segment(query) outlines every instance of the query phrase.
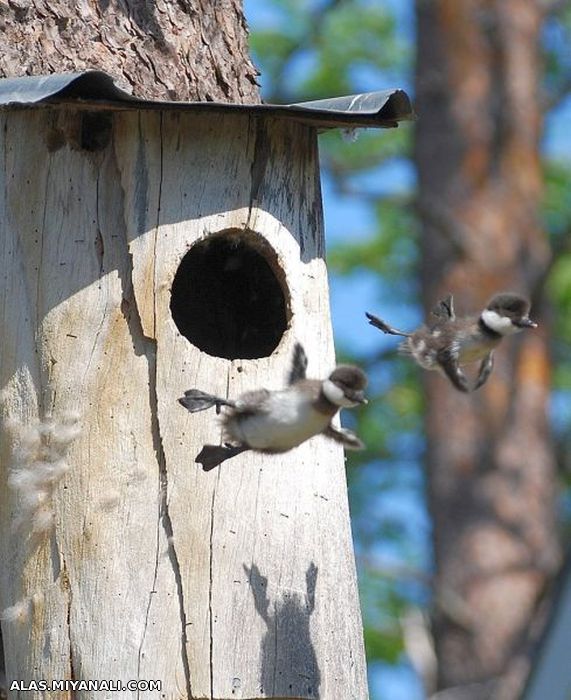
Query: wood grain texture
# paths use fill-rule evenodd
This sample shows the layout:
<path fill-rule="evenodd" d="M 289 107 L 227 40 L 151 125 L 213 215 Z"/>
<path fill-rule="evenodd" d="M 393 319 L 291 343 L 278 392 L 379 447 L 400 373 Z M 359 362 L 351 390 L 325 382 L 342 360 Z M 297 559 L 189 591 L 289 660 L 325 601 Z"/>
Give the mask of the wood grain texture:
<path fill-rule="evenodd" d="M 0 488 L 2 539 L 0 608 L 31 600 L 26 616 L 2 622 L 9 678 L 45 677 L 161 679 L 163 691 L 147 697 L 186 698 L 367 698 L 361 625 L 341 447 L 319 436 L 285 455 L 264 456 L 245 453 L 206 474 L 193 462 L 203 443 L 218 443 L 221 430 L 213 410 L 190 415 L 175 400 L 192 386 L 230 398 L 255 387 L 279 388 L 285 381 L 295 340 L 303 343 L 309 356 L 309 375 L 324 376 L 334 365 L 323 238 L 315 132 L 303 126 L 236 116 L 212 119 L 173 113 L 123 113 L 113 115 L 112 139 L 106 148 L 89 154 L 76 146 L 80 112 L 53 109 L 39 112 L 11 112 L 3 115 L 4 187 L 0 188 L 0 260 L 2 336 L 0 411 L 4 421 L 0 450 L 3 485 L 15 458 L 12 423 L 28 426 L 50 414 L 57 424 L 77 413 L 82 428 L 67 452 L 68 471 L 53 491 L 54 528 L 35 536 L 32 547 L 22 547 L 22 534 L 10 527 L 21 508 L 13 488 Z M 179 334 L 170 312 L 170 289 L 180 261 L 193 243 L 219 231 L 247 229 L 262 235 L 276 253 L 288 299 L 290 323 L 273 355 L 255 360 L 226 360 L 202 353 Z M 48 151 L 54 129 L 61 135 L 59 148 Z"/>

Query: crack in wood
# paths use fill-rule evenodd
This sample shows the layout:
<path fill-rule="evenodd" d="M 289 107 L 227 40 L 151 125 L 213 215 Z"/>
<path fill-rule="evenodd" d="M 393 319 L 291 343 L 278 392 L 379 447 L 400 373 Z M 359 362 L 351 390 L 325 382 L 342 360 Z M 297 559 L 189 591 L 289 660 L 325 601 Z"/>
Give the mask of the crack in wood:
<path fill-rule="evenodd" d="M 168 476 L 166 464 L 166 458 L 162 442 L 158 413 L 158 400 L 156 388 L 156 349 L 153 358 L 153 363 L 149 362 L 149 392 L 151 403 L 152 434 L 159 466 L 160 486 L 160 503 L 159 518 L 167 538 L 169 559 L 173 568 L 179 602 L 182 631 L 181 635 L 182 655 L 182 660 L 185 676 L 188 698 L 193 698 L 192 693 L 189 662 L 187 650 L 187 628 L 186 609 L 184 599 L 184 592 L 180 565 L 174 542 L 174 534 L 172 522 L 168 506 Z"/>
<path fill-rule="evenodd" d="M 209 616 L 209 653 L 210 675 L 210 699 L 214 700 L 213 685 L 214 680 L 213 663 L 213 612 L 212 601 L 213 579 L 213 544 L 214 522 L 214 514 L 216 487 L 212 494 L 210 517 L 209 552 L 209 589 L 208 594 Z"/>
<path fill-rule="evenodd" d="M 143 647 L 145 640 L 153 597 L 153 595 L 156 591 L 156 585 L 157 581 L 159 560 L 160 540 L 161 507 L 162 495 L 160 492 L 162 488 L 160 479 L 159 482 L 159 502 L 156 533 L 155 566 L 154 566 L 152 590 L 150 592 L 145 616 L 143 632 L 138 650 L 137 669 L 137 678 L 141 680 L 141 664 L 143 651 Z M 137 698 L 140 698 L 140 691 L 137 691 Z"/>
<path fill-rule="evenodd" d="M 158 410 L 157 375 L 157 342 L 155 338 L 149 338 L 145 333 L 135 294 L 133 256 L 129 249 L 128 239 L 125 234 L 126 256 L 127 266 L 120 274 L 123 291 L 123 302 L 122 307 L 136 353 L 145 357 L 148 368 L 148 393 L 151 421 L 152 442 L 157 461 L 159 474 L 159 496 L 157 530 L 157 551 L 153 585 L 149 598 L 143 635 L 139 649 L 138 671 L 139 670 L 153 595 L 157 578 L 159 541 L 158 534 L 160 525 L 162 525 L 166 538 L 168 555 L 173 570 L 179 604 L 181 628 L 181 652 L 188 698 L 193 698 L 192 693 L 189 662 L 187 650 L 187 625 L 182 577 L 179 560 L 175 547 L 173 526 L 168 505 L 168 473 L 164 448 L 161 435 Z M 162 147 L 161 146 L 160 193 L 163 176 Z"/>
<path fill-rule="evenodd" d="M 128 322 L 131 326 L 130 330 L 133 337 L 137 336 L 145 349 L 143 353 L 147 361 L 149 377 L 149 399 L 151 418 L 151 428 L 152 440 L 159 470 L 159 500 L 157 534 L 159 524 L 163 526 L 168 545 L 168 555 L 173 569 L 179 602 L 182 631 L 181 636 L 182 660 L 185 676 L 188 698 L 192 697 L 189 661 L 186 648 L 187 642 L 186 628 L 187 624 L 185 609 L 183 585 L 179 561 L 174 542 L 174 532 L 168 506 L 168 475 L 166 463 L 166 458 L 162 442 L 158 412 L 158 399 L 156 385 L 156 342 L 147 338 L 143 333 L 142 324 L 135 299 L 133 305 L 134 313 L 128 315 Z M 157 535 L 157 556 L 153 589 L 150 594 L 143 636 L 139 650 L 139 666 L 156 580 L 158 564 L 158 550 L 159 544 Z"/>
<path fill-rule="evenodd" d="M 99 191 L 100 178 L 98 173 L 96 181 L 96 211 L 97 229 L 95 241 L 95 247 L 97 258 L 99 262 L 99 272 L 100 278 L 104 273 L 104 257 L 105 249 L 103 237 L 100 226 L 99 211 L 99 204 L 100 200 Z"/>
<path fill-rule="evenodd" d="M 278 667 L 278 612 L 277 607 L 275 601 L 273 605 L 274 611 L 273 617 L 274 627 L 274 660 L 273 664 L 272 685 L 272 695 L 275 696 L 276 692 L 277 669 Z M 267 624 L 271 618 L 269 617 L 265 624 Z"/>
<path fill-rule="evenodd" d="M 153 270 L 153 285 L 155 285 L 156 279 L 157 238 L 160 222 L 162 195 L 162 190 L 164 174 L 164 144 L 163 121 L 163 113 L 161 112 L 159 117 L 159 121 L 160 163 L 160 168 L 158 190 L 157 208 L 153 244 Z M 153 304 L 153 334 L 156 339 L 156 321 L 157 317 L 155 304 Z"/>
<path fill-rule="evenodd" d="M 73 647 L 71 633 L 71 613 L 72 597 L 71 586 L 64 556 L 62 551 L 61 556 L 61 571 L 60 576 L 62 589 L 66 591 L 67 597 L 66 624 L 69 647 L 69 658 L 70 680 L 76 680 L 77 676 L 76 661 L 74 657 Z M 70 697 L 74 697 L 74 692 L 72 689 Z"/>
<path fill-rule="evenodd" d="M 36 324 L 35 333 L 38 344 L 41 348 L 39 341 L 40 331 L 42 324 L 42 315 L 40 310 L 42 295 L 41 283 L 44 278 L 41 270 L 43 266 L 44 244 L 47 213 L 48 191 L 50 183 L 51 169 L 51 160 L 49 158 L 47 168 L 44 193 L 44 204 L 42 214 L 42 224 L 40 238 L 38 265 L 35 271 L 37 275 L 36 290 Z M 44 390 L 38 392 L 38 412 L 44 411 Z M 40 357 L 38 366 L 40 378 L 44 378 L 44 370 Z M 46 382 L 42 381 L 40 385 L 44 386 Z M 35 356 L 39 356 L 38 351 Z"/>
<path fill-rule="evenodd" d="M 245 225 L 245 229 L 250 229 L 252 213 L 255 206 L 257 206 L 260 187 L 263 181 L 270 154 L 270 141 L 266 129 L 266 125 L 264 121 L 260 119 L 254 119 L 255 131 L 254 154 L 251 167 L 251 182 L 247 220 Z"/>

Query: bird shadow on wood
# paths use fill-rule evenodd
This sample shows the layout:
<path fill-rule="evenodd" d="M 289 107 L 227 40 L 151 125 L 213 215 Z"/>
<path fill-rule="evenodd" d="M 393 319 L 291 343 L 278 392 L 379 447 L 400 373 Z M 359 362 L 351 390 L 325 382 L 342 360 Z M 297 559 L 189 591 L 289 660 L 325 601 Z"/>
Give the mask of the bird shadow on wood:
<path fill-rule="evenodd" d="M 318 569 L 312 561 L 306 572 L 306 591 L 305 596 L 293 591 L 283 591 L 279 597 L 270 602 L 267 592 L 267 577 L 263 576 L 254 563 L 250 568 L 244 565 L 244 570 L 248 576 L 256 610 L 264 621 L 267 629 L 261 644 L 260 657 L 260 691 L 266 695 L 287 698 L 319 699 L 320 693 L 321 676 L 310 633 L 310 618 L 314 610 Z"/>

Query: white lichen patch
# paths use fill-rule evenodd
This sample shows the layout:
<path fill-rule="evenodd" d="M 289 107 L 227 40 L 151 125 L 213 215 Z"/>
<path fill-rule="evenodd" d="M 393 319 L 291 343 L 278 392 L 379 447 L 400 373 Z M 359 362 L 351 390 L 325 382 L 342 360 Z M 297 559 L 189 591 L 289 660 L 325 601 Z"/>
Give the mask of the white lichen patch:
<path fill-rule="evenodd" d="M 33 595 L 27 596 L 23 598 L 13 605 L 6 608 L 0 612 L 0 620 L 17 624 L 25 624 L 31 619 L 34 607 L 40 604 L 44 599 L 44 595 L 41 591 Z"/>
<path fill-rule="evenodd" d="M 11 419 L 4 420 L 3 426 L 11 441 L 11 466 L 7 485 L 16 494 L 13 524 L 15 529 L 26 529 L 29 536 L 36 536 L 50 530 L 53 525 L 53 497 L 56 487 L 69 470 L 70 466 L 66 458 L 70 446 L 80 433 L 80 426 L 78 416 L 74 414 L 66 414 L 58 419 L 51 416 L 32 424 L 23 424 Z"/>
<path fill-rule="evenodd" d="M 29 620 L 32 606 L 31 598 L 27 597 L 19 601 L 13 605 L 4 609 L 0 613 L 0 619 L 11 623 L 24 624 Z"/>

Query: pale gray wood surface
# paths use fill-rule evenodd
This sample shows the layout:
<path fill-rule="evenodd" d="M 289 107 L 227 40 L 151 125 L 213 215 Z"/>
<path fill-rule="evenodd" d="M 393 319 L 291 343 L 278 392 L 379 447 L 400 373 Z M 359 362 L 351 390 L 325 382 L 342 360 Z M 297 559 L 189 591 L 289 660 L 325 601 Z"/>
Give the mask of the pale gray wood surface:
<path fill-rule="evenodd" d="M 207 474 L 193 460 L 203 444 L 220 441 L 220 427 L 213 410 L 190 415 L 175 401 L 186 389 L 194 387 L 232 397 L 256 387 L 278 388 L 284 383 L 295 340 L 302 341 L 309 356 L 309 375 L 324 376 L 334 365 L 314 132 L 304 126 L 237 117 L 207 118 L 171 113 L 115 114 L 111 142 L 104 150 L 88 153 L 77 146 L 79 112 L 56 110 L 3 113 L 1 135 L 5 169 L 0 195 L 1 356 L 1 528 L 0 608 L 9 610 L 2 624 L 9 678 L 161 679 L 162 693 L 145 693 L 143 697 L 366 699 L 366 677 L 342 449 L 321 436 L 284 455 L 266 456 L 244 453 Z M 169 309 L 171 284 L 181 259 L 193 243 L 214 232 L 247 228 L 264 236 L 277 254 L 289 295 L 289 326 L 272 356 L 254 360 L 227 360 L 202 353 L 179 334 Z M 23 512 L 22 491 L 6 485 L 11 464 L 34 473 L 41 455 L 18 452 L 24 429 L 50 417 L 61 430 L 78 419 L 79 431 L 60 450 L 68 466 L 43 491 L 55 525 L 39 530 L 29 518 L 15 532 L 11 523 Z M 76 697 L 98 697 L 85 690 Z"/>

